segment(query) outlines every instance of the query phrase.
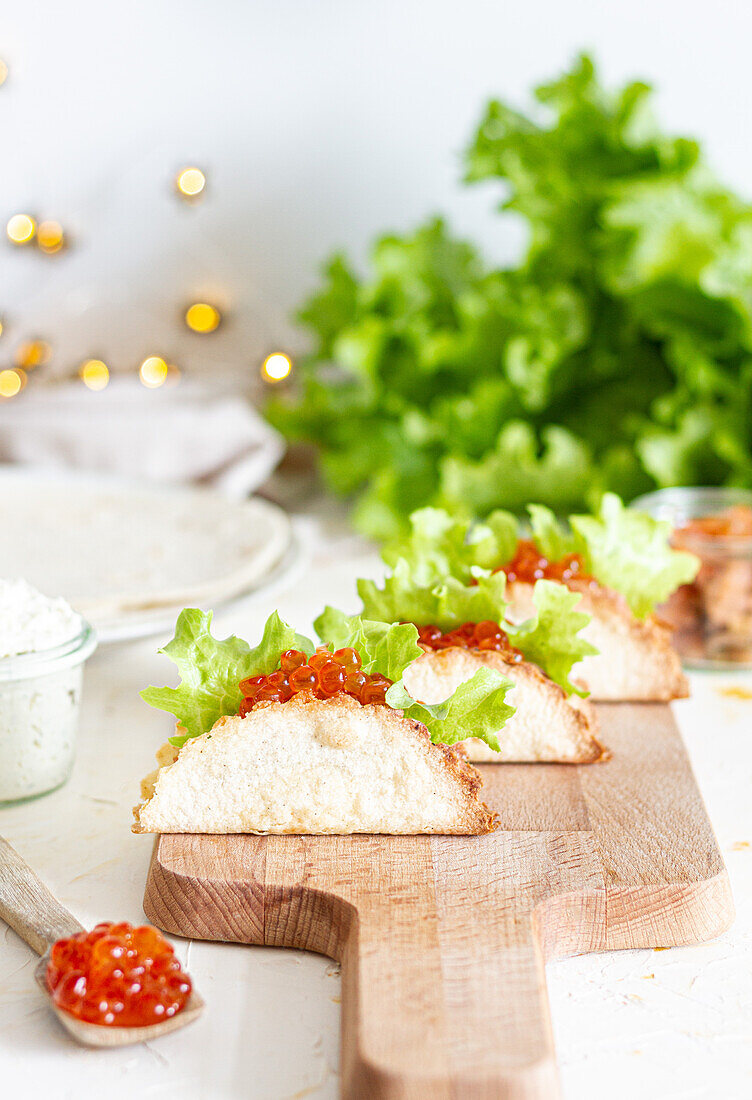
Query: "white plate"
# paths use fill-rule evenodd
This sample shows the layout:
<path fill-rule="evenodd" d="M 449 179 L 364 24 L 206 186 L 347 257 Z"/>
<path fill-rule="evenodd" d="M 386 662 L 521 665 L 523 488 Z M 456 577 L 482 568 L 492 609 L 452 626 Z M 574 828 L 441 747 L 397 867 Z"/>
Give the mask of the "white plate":
<path fill-rule="evenodd" d="M 78 473 L 48 472 L 9 466 L 0 467 L 0 577 L 23 577 L 49 596 L 62 595 L 94 625 L 101 642 L 144 636 L 170 628 L 182 606 L 211 607 L 238 598 L 280 579 L 298 557 L 290 520 L 281 509 L 257 497 L 238 504 L 208 490 L 136 485 L 117 478 Z"/>

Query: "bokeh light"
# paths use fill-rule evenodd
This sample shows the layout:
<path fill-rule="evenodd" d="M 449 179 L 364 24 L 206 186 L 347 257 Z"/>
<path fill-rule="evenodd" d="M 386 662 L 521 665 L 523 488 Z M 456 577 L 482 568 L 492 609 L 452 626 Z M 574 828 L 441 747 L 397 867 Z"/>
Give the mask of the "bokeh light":
<path fill-rule="evenodd" d="M 79 369 L 79 375 L 86 387 L 93 391 L 101 391 L 108 385 L 110 376 L 108 367 L 102 360 L 94 359 L 88 359 L 82 363 Z"/>
<path fill-rule="evenodd" d="M 177 190 L 180 195 L 187 199 L 194 199 L 200 196 L 204 191 L 206 184 L 206 178 L 204 174 L 200 169 L 193 167 L 187 167 L 179 172 L 176 178 L 175 184 Z"/>
<path fill-rule="evenodd" d="M 66 245 L 65 235 L 62 227 L 57 221 L 47 220 L 40 223 L 37 230 L 37 242 L 40 249 L 47 254 L 53 254 L 60 251 Z"/>
<path fill-rule="evenodd" d="M 25 376 L 22 371 L 9 369 L 0 370 L 0 397 L 5 398 L 10 398 L 16 396 L 21 390 L 25 383 Z"/>
<path fill-rule="evenodd" d="M 8 66 L 4 61 L 0 60 L 0 86 L 5 83 L 8 76 Z"/>
<path fill-rule="evenodd" d="M 185 322 L 192 331 L 203 334 L 210 333 L 216 330 L 222 319 L 219 310 L 211 304 L 200 302 L 190 304 L 185 314 Z"/>
<path fill-rule="evenodd" d="M 49 343 L 40 339 L 23 341 L 15 350 L 14 359 L 17 367 L 27 370 L 32 370 L 37 367 L 46 364 L 51 358 L 52 350 Z"/>
<path fill-rule="evenodd" d="M 159 388 L 164 382 L 168 373 L 168 366 L 164 359 L 156 356 L 146 357 L 139 369 L 139 374 L 142 384 L 148 388 Z"/>
<path fill-rule="evenodd" d="M 292 361 L 287 355 L 281 352 L 274 352 L 267 356 L 262 365 L 261 369 L 261 373 L 265 380 L 275 383 L 282 381 L 288 377 L 292 369 Z"/>
<path fill-rule="evenodd" d="M 36 223 L 33 217 L 27 214 L 15 214 L 8 220 L 6 228 L 7 236 L 12 243 L 18 245 L 25 245 L 32 241 L 36 232 Z"/>

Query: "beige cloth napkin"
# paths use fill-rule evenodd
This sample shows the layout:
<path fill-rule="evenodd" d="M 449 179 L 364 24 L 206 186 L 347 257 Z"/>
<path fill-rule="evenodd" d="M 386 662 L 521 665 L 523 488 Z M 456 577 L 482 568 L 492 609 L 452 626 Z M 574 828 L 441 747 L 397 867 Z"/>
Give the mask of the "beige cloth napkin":
<path fill-rule="evenodd" d="M 18 397 L 0 404 L 0 461 L 46 468 L 65 468 L 115 474 L 139 481 L 178 483 L 190 482 L 209 485 L 234 498 L 244 498 L 266 479 L 284 454 L 284 442 L 242 395 L 185 380 L 150 391 L 135 379 L 113 379 L 105 390 L 93 393 L 77 382 L 41 388 L 31 385 Z"/>

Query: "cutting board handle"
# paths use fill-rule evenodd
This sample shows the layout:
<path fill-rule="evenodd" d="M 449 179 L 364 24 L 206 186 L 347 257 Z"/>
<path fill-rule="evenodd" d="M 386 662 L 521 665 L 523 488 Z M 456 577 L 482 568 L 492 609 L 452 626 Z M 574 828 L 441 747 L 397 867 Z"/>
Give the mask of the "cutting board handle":
<path fill-rule="evenodd" d="M 347 1100 L 374 1098 L 381 1100 L 436 1100 L 451 1097 L 476 1100 L 523 1097 L 550 1100 L 558 1095 L 558 1082 L 545 983 L 544 964 L 535 931 L 533 915 L 473 904 L 470 899 L 461 910 L 459 922 L 447 925 L 435 912 L 416 913 L 414 905 L 406 906 L 403 920 L 393 908 L 398 901 L 361 910 L 343 951 L 342 1088 Z"/>
<path fill-rule="evenodd" d="M 42 881 L 8 842 L 0 836 L 0 917 L 40 956 L 58 939 L 75 934 L 83 930 L 82 926 L 73 916 L 52 894 Z"/>

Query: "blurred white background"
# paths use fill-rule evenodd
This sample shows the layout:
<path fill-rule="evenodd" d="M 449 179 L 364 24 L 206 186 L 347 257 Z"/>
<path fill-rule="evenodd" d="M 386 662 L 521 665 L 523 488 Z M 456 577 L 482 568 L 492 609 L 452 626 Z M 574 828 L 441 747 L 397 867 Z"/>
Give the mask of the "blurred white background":
<path fill-rule="evenodd" d="M 752 191 L 749 53 L 752 10 L 746 3 L 667 0 L 527 0 L 524 4 L 485 0 L 274 0 L 203 0 L 132 0 L 127 6 L 80 0 L 73 6 L 50 0 L 8 0 L 3 11 L 0 53 L 10 72 L 0 92 L 0 129 L 3 145 L 2 225 L 18 211 L 61 222 L 72 247 L 54 257 L 0 241 L 0 366 L 10 365 L 18 341 L 35 336 L 50 341 L 54 354 L 47 373 L 73 375 L 84 357 L 103 357 L 115 371 L 134 371 L 145 355 L 163 355 L 194 376 L 227 369 L 249 381 L 257 376 L 259 359 L 270 349 L 300 347 L 288 313 L 315 284 L 317 265 L 336 247 L 362 258 L 374 233 L 410 227 L 434 211 L 445 212 L 455 229 L 483 243 L 489 257 L 512 260 L 520 244 L 517 226 L 492 216 L 495 188 L 459 189 L 460 159 L 487 98 L 495 94 L 527 105 L 530 86 L 561 71 L 581 48 L 592 50 L 609 85 L 640 76 L 657 84 L 657 109 L 666 128 L 700 137 L 718 174 L 748 196 Z M 189 333 L 181 318 L 186 303 L 204 298 L 226 311 L 226 323 L 211 336 Z M 202 167 L 208 179 L 204 202 L 188 206 L 173 191 L 174 174 L 187 164 Z"/>

